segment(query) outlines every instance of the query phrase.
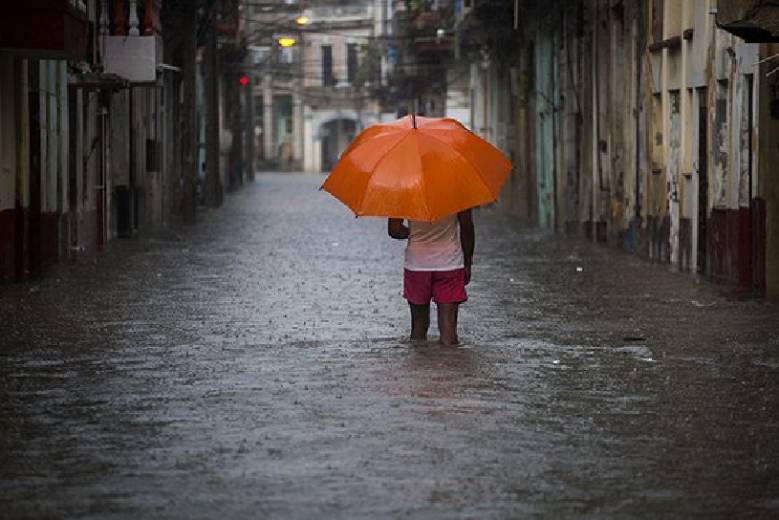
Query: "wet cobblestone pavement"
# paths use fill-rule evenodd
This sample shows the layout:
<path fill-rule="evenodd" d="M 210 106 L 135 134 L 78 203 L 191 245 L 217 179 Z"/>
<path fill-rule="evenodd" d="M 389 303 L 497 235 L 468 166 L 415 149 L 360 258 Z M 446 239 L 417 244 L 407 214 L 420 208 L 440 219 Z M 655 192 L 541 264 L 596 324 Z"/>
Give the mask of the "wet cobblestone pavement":
<path fill-rule="evenodd" d="M 461 348 L 407 343 L 408 311 L 400 295 L 403 244 L 387 238 L 384 220 L 358 219 L 317 188 L 322 176 L 263 175 L 192 229 L 153 241 L 118 241 L 97 262 L 63 267 L 39 283 L 0 287 L 0 517 L 7 518 L 645 518 L 779 517 L 779 307 L 761 301 L 733 299 L 724 289 L 605 247 L 516 229 L 509 218 L 484 210 L 476 216 L 477 246 L 470 301 L 461 310 Z"/>

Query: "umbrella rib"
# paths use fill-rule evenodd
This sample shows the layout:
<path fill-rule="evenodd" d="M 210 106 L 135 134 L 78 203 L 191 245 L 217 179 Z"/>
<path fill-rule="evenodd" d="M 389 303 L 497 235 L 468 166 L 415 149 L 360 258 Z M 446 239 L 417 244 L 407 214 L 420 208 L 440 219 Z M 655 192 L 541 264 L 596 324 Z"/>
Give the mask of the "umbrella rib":
<path fill-rule="evenodd" d="M 456 153 L 468 164 L 477 172 L 477 176 L 490 194 L 494 196 L 494 200 L 497 200 L 497 196 L 493 194 L 482 173 L 480 169 L 470 161 L 458 150 L 445 141 L 431 134 L 425 133 L 425 135 L 445 145 Z"/>
<path fill-rule="evenodd" d="M 388 149 L 384 153 L 376 162 L 373 167 L 371 171 L 375 171 L 381 163 L 388 155 L 392 151 L 402 143 L 402 142 L 412 134 L 407 134 L 402 137 Z M 367 189 L 369 183 L 370 185 L 370 178 L 363 192 L 362 196 L 358 205 L 357 206 L 358 211 L 356 212 L 358 216 L 362 210 L 363 203 L 368 190 Z"/>
<path fill-rule="evenodd" d="M 359 143 L 353 147 L 350 145 L 343 153 L 344 156 L 348 153 L 351 153 L 367 144 L 371 144 L 371 141 L 377 138 L 381 137 L 385 135 L 392 135 L 400 132 L 402 129 L 397 131 L 388 132 L 385 134 L 374 136 Z"/>
<path fill-rule="evenodd" d="M 419 180 L 422 185 L 422 200 L 425 204 L 425 208 L 427 209 L 427 217 L 431 223 L 433 218 L 433 213 L 430 209 L 430 203 L 427 199 L 427 191 L 425 188 L 426 184 L 425 179 L 425 171 L 422 167 L 422 158 L 419 154 L 419 138 L 415 142 L 417 153 L 414 154 L 414 156 L 419 162 L 419 170 L 421 174 L 419 177 Z M 418 136 L 416 132 L 408 135 Z"/>
<path fill-rule="evenodd" d="M 432 223 L 432 213 L 430 209 L 430 205 L 426 195 L 427 193 L 426 188 L 425 190 L 426 184 L 425 177 L 421 162 L 421 158 L 418 153 L 419 149 L 418 139 L 416 143 L 417 147 L 417 152 L 416 156 L 420 163 L 420 167 L 419 169 L 422 173 L 421 178 L 421 182 L 423 186 L 422 192 L 423 196 L 422 199 L 424 203 L 427 210 L 427 215 Z"/>

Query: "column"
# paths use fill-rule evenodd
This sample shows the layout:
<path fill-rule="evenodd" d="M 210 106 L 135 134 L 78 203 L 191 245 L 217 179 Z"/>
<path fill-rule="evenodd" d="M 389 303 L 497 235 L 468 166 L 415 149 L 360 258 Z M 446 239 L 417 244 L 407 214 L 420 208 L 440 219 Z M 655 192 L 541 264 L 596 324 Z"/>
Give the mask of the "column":
<path fill-rule="evenodd" d="M 292 122 L 293 154 L 293 159 L 296 168 L 302 168 L 303 146 L 303 121 L 302 98 L 299 89 L 296 89 L 293 95 Z"/>
<path fill-rule="evenodd" d="M 273 94 L 272 87 L 266 77 L 263 89 L 263 142 L 265 157 L 265 161 L 277 159 L 277 154 L 274 148 L 273 129 Z"/>

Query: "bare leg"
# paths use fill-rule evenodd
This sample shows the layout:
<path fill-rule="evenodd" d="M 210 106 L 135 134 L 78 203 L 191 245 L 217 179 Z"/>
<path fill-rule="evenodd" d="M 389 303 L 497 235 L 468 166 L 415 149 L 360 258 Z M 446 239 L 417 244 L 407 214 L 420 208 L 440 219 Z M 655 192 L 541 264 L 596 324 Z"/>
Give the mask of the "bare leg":
<path fill-rule="evenodd" d="M 412 322 L 411 339 L 414 340 L 426 340 L 430 321 L 430 304 L 420 305 L 410 304 Z"/>
<path fill-rule="evenodd" d="M 457 320 L 459 303 L 450 303 L 448 304 L 437 304 L 438 318 L 438 326 L 440 334 L 440 342 L 448 347 L 458 343 L 457 330 Z"/>

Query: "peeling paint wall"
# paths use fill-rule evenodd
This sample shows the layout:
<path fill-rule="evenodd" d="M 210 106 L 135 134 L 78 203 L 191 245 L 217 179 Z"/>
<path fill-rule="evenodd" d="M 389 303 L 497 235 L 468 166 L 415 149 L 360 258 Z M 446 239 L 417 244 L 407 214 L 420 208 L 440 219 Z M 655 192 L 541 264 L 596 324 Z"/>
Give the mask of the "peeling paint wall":
<path fill-rule="evenodd" d="M 530 74 L 527 91 L 493 94 L 514 96 L 520 114 L 530 114 L 529 120 L 518 119 L 513 147 L 508 147 L 518 164 L 533 164 L 520 173 L 535 193 L 528 205 L 529 220 L 553 229 L 619 245 L 657 262 L 668 263 L 683 271 L 698 272 L 718 280 L 760 290 L 768 279 L 779 279 L 767 266 L 779 252 L 779 233 L 774 231 L 778 221 L 764 197 L 779 197 L 761 178 L 760 165 L 779 160 L 770 147 L 758 144 L 779 135 L 779 128 L 772 128 L 770 136 L 762 129 L 771 91 L 763 87 L 764 77 L 755 72 L 760 46 L 746 43 L 716 26 L 715 0 L 535 1 L 517 31 L 523 35 L 519 53 Z M 490 137 L 491 117 L 477 102 L 477 131 Z M 472 87 L 481 94 L 487 86 L 486 74 L 472 75 Z M 521 147 L 523 135 L 532 145 Z M 779 84 L 773 96 L 779 99 Z"/>
<path fill-rule="evenodd" d="M 39 263 L 34 269 L 41 269 L 54 263 L 65 254 L 66 246 L 62 216 L 65 210 L 67 198 L 67 167 L 68 134 L 66 126 L 68 121 L 67 106 L 67 85 L 66 62 L 58 60 L 39 60 L 38 82 L 40 163 L 40 238 L 41 246 Z"/>
<path fill-rule="evenodd" d="M 0 281 L 24 279 L 31 274 L 40 273 L 67 253 L 67 225 L 64 216 L 68 210 L 70 163 L 68 80 L 65 61 L 59 60 L 32 60 L 9 54 L 0 55 Z"/>
<path fill-rule="evenodd" d="M 758 259 L 757 268 L 764 266 L 764 272 L 760 273 L 764 276 L 767 296 L 779 299 L 779 183 L 774 170 L 779 162 L 779 113 L 773 113 L 772 106 L 779 106 L 776 101 L 779 97 L 779 74 L 766 75 L 779 66 L 779 60 L 770 57 L 779 54 L 779 44 L 764 44 L 761 52 L 761 59 L 765 60 L 756 72 L 756 76 L 760 78 L 758 82 L 756 101 L 759 108 L 756 112 L 758 135 L 756 140 L 759 174 L 755 183 L 756 199 L 754 220 L 754 229 L 758 239 L 755 253 Z"/>
<path fill-rule="evenodd" d="M 545 31 L 540 33 L 535 46 L 536 52 L 534 59 L 536 65 L 535 70 L 535 120 L 536 124 L 535 133 L 535 164 L 537 179 L 537 203 L 538 211 L 537 224 L 543 228 L 555 228 L 554 213 L 555 141 L 555 124 L 556 114 L 553 71 L 553 46 L 552 35 Z"/>

